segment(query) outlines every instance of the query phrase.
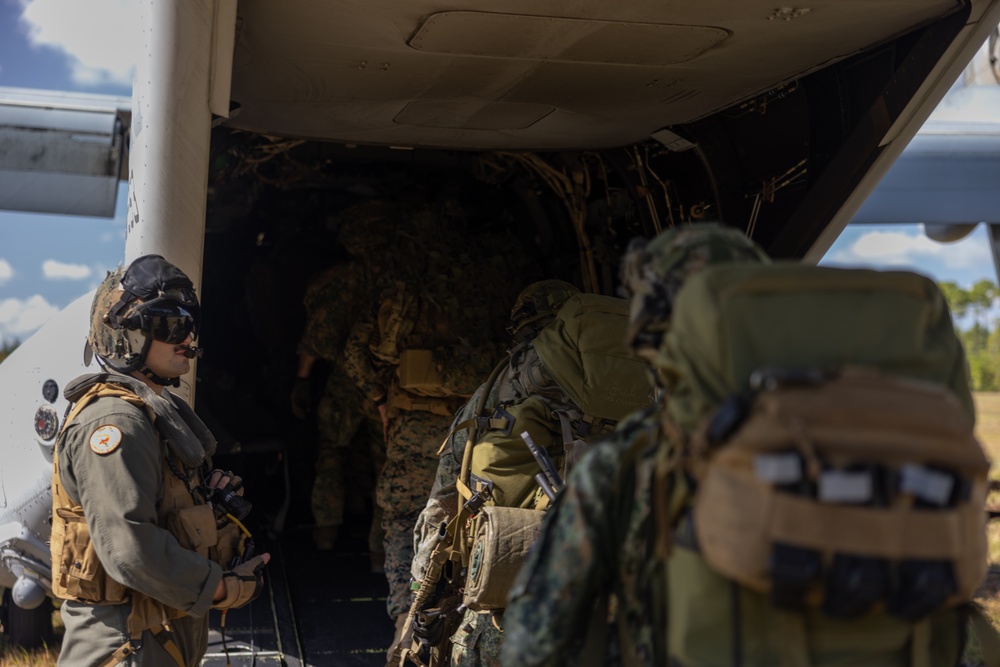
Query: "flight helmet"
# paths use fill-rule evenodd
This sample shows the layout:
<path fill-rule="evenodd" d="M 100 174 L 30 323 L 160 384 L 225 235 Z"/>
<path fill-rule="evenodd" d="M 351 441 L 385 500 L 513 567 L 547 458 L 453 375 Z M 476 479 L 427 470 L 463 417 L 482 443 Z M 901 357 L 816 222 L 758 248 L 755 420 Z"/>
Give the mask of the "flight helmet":
<path fill-rule="evenodd" d="M 718 223 L 709 222 L 668 229 L 649 241 L 641 238 L 633 239 L 628 246 L 621 268 L 622 291 L 629 300 L 629 323 L 625 341 L 639 356 L 652 362 L 669 326 L 673 303 L 677 293 L 688 276 L 692 275 L 708 265 L 727 262 L 755 262 L 770 263 L 770 258 L 757 244 L 737 229 Z"/>
<path fill-rule="evenodd" d="M 580 291 L 571 284 L 557 279 L 547 279 L 530 284 L 519 293 L 512 308 L 510 317 L 511 325 L 508 330 L 516 342 L 532 339 L 545 326 L 551 322 L 555 315 L 568 299 Z"/>
<path fill-rule="evenodd" d="M 156 384 L 178 386 L 179 379 L 158 376 L 145 366 L 145 360 L 153 339 L 170 344 L 180 344 L 190 336 L 197 336 L 200 317 L 200 308 L 193 284 L 181 270 L 158 255 L 146 255 L 137 259 L 126 269 L 119 268 L 109 273 L 96 291 L 91 311 L 91 323 L 84 360 L 89 364 L 91 354 L 96 354 L 101 364 L 121 373 L 140 372 Z M 200 350 L 191 347 L 189 357 L 200 356 Z"/>

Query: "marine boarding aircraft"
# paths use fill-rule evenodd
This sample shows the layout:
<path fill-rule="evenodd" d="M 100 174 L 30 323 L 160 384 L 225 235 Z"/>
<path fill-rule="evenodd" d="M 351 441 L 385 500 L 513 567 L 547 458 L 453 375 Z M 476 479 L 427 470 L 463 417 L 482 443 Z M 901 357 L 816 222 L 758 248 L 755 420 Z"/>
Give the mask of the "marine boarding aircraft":
<path fill-rule="evenodd" d="M 685 221 L 720 219 L 744 229 L 775 257 L 820 259 L 1000 21 L 1000 0 L 822 0 L 782 7 L 758 0 L 575 2 L 424 0 L 285 0 L 147 0 L 141 7 L 145 48 L 139 61 L 130 112 L 110 103 L 93 132 L 74 126 L 56 138 L 97 151 L 42 166 L 38 151 L 0 151 L 0 207 L 16 194 L 53 193 L 36 180 L 59 175 L 68 195 L 81 182 L 98 209 L 103 186 L 82 176 L 99 176 L 110 182 L 129 174 L 126 262 L 146 253 L 163 254 L 199 284 L 205 318 L 201 340 L 209 354 L 182 386 L 186 398 L 207 404 L 234 441 L 288 434 L 288 416 L 275 409 L 254 411 L 252 435 L 236 405 L 267 402 L 290 378 L 304 281 L 322 263 L 339 210 L 359 201 L 456 198 L 477 228 L 506 227 L 545 274 L 565 278 L 590 291 L 614 294 L 618 259 L 627 241 Z M 7 632 L 34 633 L 49 590 L 47 554 L 48 470 L 52 444 L 66 406 L 59 390 L 81 371 L 89 294 L 53 319 L 0 366 L 4 461 L 0 473 L 0 585 L 10 591 Z M 305 665 L 302 631 L 286 643 L 276 620 L 271 658 Z M 16 108 L 66 112 L 58 121 L 71 124 L 99 111 L 22 102 Z M 23 120 L 3 125 L 0 141 L 26 141 Z M 355 649 L 339 654 L 339 664 L 378 664 L 371 655 Z M 252 395 L 236 402 L 233 387 L 252 385 Z"/>

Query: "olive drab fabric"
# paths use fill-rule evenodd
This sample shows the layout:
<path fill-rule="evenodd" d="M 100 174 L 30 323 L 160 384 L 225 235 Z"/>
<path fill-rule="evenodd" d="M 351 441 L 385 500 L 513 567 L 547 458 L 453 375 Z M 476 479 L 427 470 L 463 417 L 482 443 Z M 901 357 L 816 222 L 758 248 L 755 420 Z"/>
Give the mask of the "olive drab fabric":
<path fill-rule="evenodd" d="M 731 265 L 707 268 L 687 280 L 674 303 L 671 326 L 658 353 L 657 365 L 670 387 L 652 493 L 655 499 L 654 522 L 669 584 L 656 593 L 667 612 L 669 653 L 680 664 L 697 666 L 739 662 L 748 667 L 768 665 L 904 665 L 926 667 L 956 663 L 961 650 L 964 620 L 956 605 L 969 599 L 985 570 L 985 457 L 972 434 L 973 412 L 964 356 L 943 297 L 931 280 L 908 272 L 879 272 L 778 264 L 770 266 Z"/>
<path fill-rule="evenodd" d="M 514 350 L 506 374 L 500 378 L 500 403 L 493 416 L 493 427 L 471 445 L 469 488 L 480 496 L 486 506 L 501 509 L 479 517 L 470 536 L 464 603 L 472 610 L 502 609 L 519 566 L 538 534 L 544 510 L 551 502 L 536 480 L 541 468 L 522 435 L 547 452 L 563 478 L 591 441 L 612 431 L 620 418 L 653 402 L 652 378 L 641 361 L 624 345 L 627 305 L 623 299 L 591 294 L 576 294 L 568 298 L 552 322 L 543 328 L 528 346 Z"/>
<path fill-rule="evenodd" d="M 500 383 L 500 409 L 495 415 L 505 426 L 491 429 L 473 446 L 471 460 L 472 476 L 492 482 L 492 504 L 509 507 L 535 507 L 538 487 L 534 479 L 540 468 L 520 435 L 526 430 L 539 446 L 545 448 L 564 474 L 590 441 L 611 431 L 619 420 L 629 413 L 651 404 L 653 388 L 645 365 L 624 345 L 627 305 L 622 299 L 592 294 L 577 294 L 568 298 L 553 321 L 541 330 L 529 346 L 514 352 L 507 372 Z"/>
<path fill-rule="evenodd" d="M 651 388 L 646 378 L 645 364 L 623 346 L 627 324 L 627 302 L 622 299 L 590 294 L 581 294 L 568 299 L 553 323 L 540 332 L 532 343 L 541 361 L 554 380 L 591 421 L 602 419 L 617 421 L 635 410 L 650 405 Z"/>

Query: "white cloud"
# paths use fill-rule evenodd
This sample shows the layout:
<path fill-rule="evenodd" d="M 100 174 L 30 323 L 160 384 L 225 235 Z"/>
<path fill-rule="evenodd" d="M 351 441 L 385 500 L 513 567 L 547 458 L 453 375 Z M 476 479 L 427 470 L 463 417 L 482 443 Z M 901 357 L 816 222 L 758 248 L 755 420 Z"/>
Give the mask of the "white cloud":
<path fill-rule="evenodd" d="M 933 241 L 920 232 L 915 234 L 893 231 L 872 231 L 862 235 L 849 246 L 835 252 L 826 259 L 827 263 L 874 266 L 921 267 L 931 263 L 938 264 L 950 269 L 961 269 L 972 265 L 992 262 L 988 247 L 977 239 L 967 238 L 961 241 L 946 244 Z"/>
<path fill-rule="evenodd" d="M 90 267 L 80 264 L 71 264 L 60 262 L 56 260 L 49 259 L 44 261 L 42 265 L 43 276 L 47 279 L 54 280 L 80 280 L 88 278 L 92 272 Z"/>
<path fill-rule="evenodd" d="M 14 298 L 0 299 L 0 338 L 17 338 L 22 340 L 39 328 L 60 310 L 49 303 L 40 295 L 35 295 L 23 300 Z"/>
<path fill-rule="evenodd" d="M 14 275 L 14 271 L 11 265 L 7 260 L 0 258 L 0 285 L 1 285 L 10 279 Z"/>
<path fill-rule="evenodd" d="M 84 87 L 104 84 L 131 85 L 141 32 L 138 28 L 137 2 L 130 0 L 22 0 L 21 25 L 31 45 L 49 47 L 62 51 L 68 56 L 73 80 Z"/>

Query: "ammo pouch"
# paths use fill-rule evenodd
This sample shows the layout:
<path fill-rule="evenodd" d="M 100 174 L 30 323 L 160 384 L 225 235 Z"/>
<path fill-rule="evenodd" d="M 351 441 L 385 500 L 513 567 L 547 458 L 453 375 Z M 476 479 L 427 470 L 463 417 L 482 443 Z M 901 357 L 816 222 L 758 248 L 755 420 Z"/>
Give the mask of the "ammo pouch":
<path fill-rule="evenodd" d="M 465 400 L 460 397 L 439 397 L 421 396 L 410 392 L 399 387 L 394 386 L 390 388 L 386 406 L 392 410 L 405 411 L 422 411 L 443 416 L 452 416 Z"/>
<path fill-rule="evenodd" d="M 509 591 L 530 549 L 539 536 L 544 512 L 535 510 L 493 506 L 482 507 L 474 522 L 468 569 L 468 574 L 465 585 L 463 603 L 475 612 L 506 608 Z"/>
<path fill-rule="evenodd" d="M 209 550 L 218 544 L 219 538 L 214 511 L 210 505 L 204 504 L 184 507 L 171 511 L 166 518 L 166 528 L 177 540 L 181 547 L 195 552 L 205 558 L 209 558 Z"/>
<path fill-rule="evenodd" d="M 446 397 L 456 395 L 445 388 L 441 371 L 433 359 L 433 351 L 429 349 L 407 349 L 400 352 L 397 373 L 400 388 L 417 396 L 430 397 Z"/>
<path fill-rule="evenodd" d="M 792 611 L 818 606 L 828 618 L 855 618 L 871 610 L 884 609 L 897 618 L 915 621 L 938 609 L 969 601 L 986 572 L 987 552 L 984 505 L 989 464 L 972 432 L 972 423 L 952 392 L 940 385 L 899 378 L 868 369 L 848 368 L 832 379 L 769 382 L 746 407 L 742 422 L 734 425 L 726 403 L 695 433 L 690 471 L 697 484 L 693 513 L 697 544 L 707 564 L 718 573 L 754 591 L 768 593 L 774 606 Z"/>

